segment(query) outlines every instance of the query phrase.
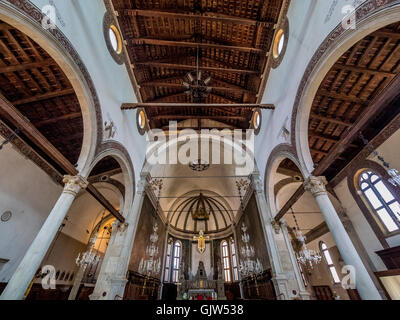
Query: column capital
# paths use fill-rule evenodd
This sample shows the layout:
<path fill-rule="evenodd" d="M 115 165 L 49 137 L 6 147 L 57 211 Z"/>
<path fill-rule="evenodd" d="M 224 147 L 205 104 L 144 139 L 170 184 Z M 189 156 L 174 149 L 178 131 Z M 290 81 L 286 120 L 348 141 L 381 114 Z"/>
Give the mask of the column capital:
<path fill-rule="evenodd" d="M 327 181 L 325 177 L 324 176 L 314 177 L 316 176 L 311 176 L 304 180 L 303 185 L 306 191 L 310 191 L 313 195 L 315 197 L 319 195 L 327 195 L 327 191 L 325 186 L 327 185 Z"/>
<path fill-rule="evenodd" d="M 65 183 L 63 192 L 71 194 L 75 196 L 78 194 L 81 189 L 86 189 L 88 185 L 88 181 L 81 176 L 79 175 L 73 176 L 69 175 L 65 175 L 63 179 L 63 181 L 64 185 Z"/>

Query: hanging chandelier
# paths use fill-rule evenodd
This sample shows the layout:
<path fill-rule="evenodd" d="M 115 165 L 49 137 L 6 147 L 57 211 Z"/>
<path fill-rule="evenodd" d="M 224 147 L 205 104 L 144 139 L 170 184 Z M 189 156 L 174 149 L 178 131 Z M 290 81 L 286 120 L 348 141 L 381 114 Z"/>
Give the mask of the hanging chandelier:
<path fill-rule="evenodd" d="M 305 242 L 306 238 L 302 233 L 300 229 L 294 212 L 292 208 L 290 208 L 293 216 L 296 227 L 295 226 L 296 237 L 298 241 L 301 245 L 301 249 L 298 251 L 297 256 L 297 261 L 307 267 L 313 268 L 313 265 L 319 264 L 322 260 L 322 258 L 320 254 L 314 250 L 310 249 L 308 249 Z"/>
<path fill-rule="evenodd" d="M 299 250 L 297 258 L 298 262 L 302 264 L 311 268 L 313 268 L 313 264 L 315 265 L 320 263 L 322 259 L 322 257 L 314 250 L 308 249 L 305 242 L 305 237 L 300 230 L 297 230 L 297 239 L 301 244 L 302 248 L 303 249 Z"/>
<path fill-rule="evenodd" d="M 147 259 L 142 258 L 139 265 L 139 273 L 149 276 L 159 274 L 161 269 L 161 262 L 158 256 L 159 252 L 159 248 L 156 245 L 158 239 L 158 235 L 157 233 L 158 229 L 158 225 L 156 221 L 153 226 L 153 232 L 150 236 L 150 245 L 146 246 L 146 251 Z"/>
<path fill-rule="evenodd" d="M 385 159 L 381 156 L 379 154 L 375 149 L 363 135 L 360 131 L 359 136 L 361 140 L 362 140 L 366 147 L 378 160 L 382 162 L 383 166 L 386 168 L 387 172 L 391 177 L 392 178 L 388 180 L 391 184 L 395 186 L 400 187 L 400 177 L 399 172 L 397 169 L 391 168 L 389 163 L 385 161 Z"/>
<path fill-rule="evenodd" d="M 99 254 L 98 255 L 95 249 L 95 246 L 100 229 L 101 224 L 100 222 L 95 234 L 90 238 L 89 243 L 89 249 L 83 253 L 79 253 L 75 261 L 78 267 L 85 267 L 92 264 L 97 264 L 100 260 L 101 258 Z M 104 232 L 108 228 L 104 227 L 103 234 L 101 238 L 100 243 L 98 249 L 100 249 L 101 243 L 104 236 Z M 102 215 L 101 221 L 103 221 L 105 214 L 105 210 Z"/>
<path fill-rule="evenodd" d="M 186 90 L 184 93 L 192 97 L 192 102 L 195 103 L 204 102 L 207 97 L 212 90 L 212 88 L 208 86 L 211 81 L 211 77 L 205 74 L 200 70 L 199 55 L 199 47 L 197 47 L 196 66 L 196 71 L 191 72 L 187 73 L 185 79 L 182 84 Z"/>
<path fill-rule="evenodd" d="M 258 258 L 254 259 L 255 255 L 254 247 L 250 245 L 250 237 L 247 231 L 247 226 L 242 222 L 242 240 L 244 244 L 241 248 L 241 252 L 242 258 L 239 264 L 239 270 L 244 277 L 251 277 L 256 275 L 262 273 L 263 267 L 259 259 Z"/>

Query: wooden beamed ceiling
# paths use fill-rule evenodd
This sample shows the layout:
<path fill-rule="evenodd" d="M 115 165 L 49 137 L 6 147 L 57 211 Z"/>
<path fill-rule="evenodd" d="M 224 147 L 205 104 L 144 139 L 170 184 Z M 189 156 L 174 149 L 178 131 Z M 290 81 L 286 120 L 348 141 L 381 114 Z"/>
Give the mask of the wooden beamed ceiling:
<path fill-rule="evenodd" d="M 388 88 L 389 84 L 400 76 L 400 23 L 395 23 L 371 34 L 358 42 L 341 57 L 330 70 L 321 84 L 314 99 L 309 120 L 309 144 L 314 163 L 321 164 L 323 159 L 328 156 L 333 159 L 329 166 L 323 162 L 324 172 L 318 169 L 318 173 L 333 177 L 356 154 L 362 149 L 363 145 L 357 137 L 352 137 L 346 145 L 340 148 L 340 153 L 334 147 L 345 138 L 367 110 L 371 115 L 370 124 L 377 119 L 376 115 L 385 112 L 384 107 L 380 110 L 370 110 L 373 101 Z M 375 135 L 379 132 L 378 128 L 385 124 L 374 123 Z M 394 116 L 399 110 L 395 108 L 393 113 L 387 116 Z M 332 156 L 330 152 L 336 152 Z M 390 108 L 388 104 L 385 108 Z"/>
<path fill-rule="evenodd" d="M 185 94 L 186 90 L 182 84 L 187 73 L 196 70 L 197 49 L 199 50 L 200 62 L 200 69 L 212 78 L 210 85 L 212 89 L 204 103 L 209 104 L 225 104 L 256 103 L 261 83 L 261 76 L 266 66 L 267 56 L 271 46 L 276 25 L 282 8 L 283 0 L 215 0 L 211 2 L 203 0 L 180 0 L 140 1 L 112 0 L 117 15 L 123 38 L 126 42 L 127 49 L 143 103 L 192 103 L 191 97 Z M 201 119 L 222 120 L 227 125 L 238 128 L 248 128 L 252 115 L 252 109 L 227 108 L 145 108 L 152 127 L 163 128 L 172 120 Z"/>
<path fill-rule="evenodd" d="M 60 174 L 76 175 L 78 172 L 74 165 L 78 159 L 82 148 L 83 136 L 83 120 L 79 102 L 71 83 L 56 62 L 36 43 L 23 33 L 9 25 L 0 21 L 0 119 L 5 125 L 18 133 L 19 137 L 34 150 L 53 168 Z M 122 223 L 125 219 L 93 185 L 89 184 L 87 191 L 91 195 L 112 214 Z M 115 161 L 107 159 L 97 169 L 96 174 L 119 168 L 119 164 Z"/>
<path fill-rule="evenodd" d="M 26 35 L 8 24 L 0 21 L 0 93 L 67 159 L 70 163 L 75 164 L 79 157 L 83 140 L 83 122 L 80 104 L 73 88 L 67 77 L 55 61 L 35 42 Z M 110 165 L 104 165 L 104 171 L 114 170 L 118 166 L 113 162 L 106 162 Z"/>
<path fill-rule="evenodd" d="M 7 24 L 0 22 L 0 93 L 18 109 L 40 132 L 54 146 L 73 164 L 77 162 L 82 145 L 83 135 L 83 121 L 79 102 L 69 80 L 54 60 L 36 43 L 23 33 Z"/>

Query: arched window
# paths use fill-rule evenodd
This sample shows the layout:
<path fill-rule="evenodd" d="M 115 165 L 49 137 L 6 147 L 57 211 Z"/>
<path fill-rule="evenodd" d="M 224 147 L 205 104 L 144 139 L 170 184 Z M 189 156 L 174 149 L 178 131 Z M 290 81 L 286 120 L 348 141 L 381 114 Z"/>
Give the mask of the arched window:
<path fill-rule="evenodd" d="M 340 283 L 340 279 L 338 275 L 337 271 L 335 267 L 328 248 L 324 242 L 320 242 L 320 249 L 323 255 L 328 266 L 330 272 L 334 281 L 334 283 Z"/>
<path fill-rule="evenodd" d="M 378 175 L 371 171 L 364 171 L 359 178 L 359 187 L 363 195 L 368 202 L 373 212 L 389 233 L 397 231 L 400 229 L 400 206 L 399 202 L 385 185 L 382 179 Z"/>
<path fill-rule="evenodd" d="M 176 283 L 179 282 L 179 277 L 180 261 L 182 249 L 182 245 L 180 241 L 176 241 L 174 244 L 173 256 L 172 273 L 172 282 Z"/>
<path fill-rule="evenodd" d="M 231 282 L 231 277 L 230 260 L 228 243 L 225 239 L 221 244 L 222 254 L 223 265 L 225 282 Z"/>
<path fill-rule="evenodd" d="M 232 261 L 233 277 L 233 281 L 237 281 L 239 280 L 238 265 L 237 257 L 236 252 L 235 243 L 233 239 L 231 241 L 231 255 Z"/>
<path fill-rule="evenodd" d="M 167 247 L 167 251 L 165 263 L 165 269 L 164 278 L 164 282 L 169 282 L 170 275 L 171 261 L 172 241 L 169 241 Z"/>

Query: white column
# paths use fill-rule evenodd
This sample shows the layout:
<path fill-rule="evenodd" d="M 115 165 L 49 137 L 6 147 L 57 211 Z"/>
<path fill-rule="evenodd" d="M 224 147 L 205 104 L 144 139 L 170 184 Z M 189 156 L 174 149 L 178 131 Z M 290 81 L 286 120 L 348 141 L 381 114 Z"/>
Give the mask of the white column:
<path fill-rule="evenodd" d="M 252 183 L 263 229 L 264 231 L 273 278 L 272 280 L 274 284 L 276 293 L 278 299 L 285 300 L 291 299 L 293 296 L 292 291 L 294 290 L 299 291 L 299 287 L 294 270 L 295 267 L 290 259 L 289 247 L 287 248 L 283 233 L 280 224 L 276 223 L 272 217 L 272 215 L 267 203 L 263 185 L 258 173 L 252 174 Z"/>
<path fill-rule="evenodd" d="M 354 267 L 356 272 L 356 287 L 361 297 L 365 300 L 380 300 L 382 299 L 378 291 L 368 273 L 351 240 L 344 227 L 335 209 L 328 196 L 325 186 L 327 182 L 325 177 L 319 177 L 311 176 L 303 182 L 305 190 L 310 191 L 315 198 L 322 213 L 329 229 L 336 243 L 340 253 L 345 263 Z"/>
<path fill-rule="evenodd" d="M 55 236 L 79 191 L 87 187 L 88 182 L 79 175 L 77 176 L 65 176 L 63 181 L 65 185 L 63 192 L 50 213 L 42 227 L 26 253 L 6 287 L 0 298 L 0 300 L 18 300 L 23 299 L 25 293 L 35 274 L 39 267 Z"/>
<path fill-rule="evenodd" d="M 122 224 L 117 221 L 113 226 L 112 236 L 109 242 L 94 291 L 90 298 L 92 300 L 109 300 L 122 299 L 124 294 L 127 278 L 126 276 L 128 269 L 138 222 L 146 192 L 145 191 L 149 181 L 148 174 L 143 173 L 138 183 L 132 207 L 129 211 L 126 217 L 126 222 Z"/>

